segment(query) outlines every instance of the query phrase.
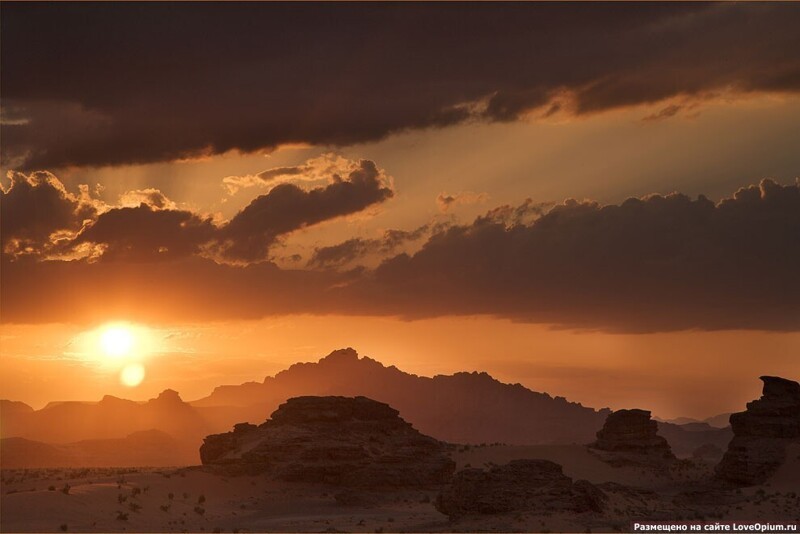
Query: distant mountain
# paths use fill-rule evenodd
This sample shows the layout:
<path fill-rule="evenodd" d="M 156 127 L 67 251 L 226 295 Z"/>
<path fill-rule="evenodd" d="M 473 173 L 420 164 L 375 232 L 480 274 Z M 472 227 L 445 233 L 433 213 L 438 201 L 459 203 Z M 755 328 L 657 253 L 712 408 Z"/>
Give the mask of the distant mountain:
<path fill-rule="evenodd" d="M 199 463 L 198 450 L 205 436 L 228 431 L 238 422 L 261 424 L 287 399 L 300 396 L 363 396 L 388 404 L 398 410 L 401 416 L 423 434 L 454 443 L 563 444 L 592 442 L 609 413 L 608 409 L 597 410 L 543 393 L 532 391 L 519 384 L 504 384 L 486 373 L 468 372 L 424 377 L 410 374 L 367 357 L 359 357 L 355 350 L 349 348 L 335 351 L 316 362 L 298 363 L 264 381 L 217 387 L 209 397 L 186 403 L 174 390 L 166 390 L 157 397 L 146 402 L 138 402 L 107 396 L 98 402 L 52 402 L 39 411 L 19 402 L 0 401 L 0 438 L 22 438 L 3 441 L 4 457 L 14 458 L 15 451 L 28 450 L 28 460 L 35 457 L 52 463 L 80 461 L 103 462 L 121 466 L 145 460 L 133 454 L 126 444 L 134 444 L 139 432 L 156 430 L 174 441 L 163 441 L 159 449 L 146 441 L 140 446 L 153 452 L 146 460 L 153 465 L 174 464 L 179 458 L 184 463 Z M 731 431 L 718 431 L 703 423 L 693 423 L 688 428 L 662 423 L 659 430 L 678 455 L 689 455 L 702 444 L 713 443 L 724 449 Z M 100 459 L 91 461 L 92 453 Z"/>
<path fill-rule="evenodd" d="M 0 463 L 5 469 L 14 468 L 45 467 L 95 467 L 170 466 L 196 464 L 199 458 L 197 450 L 194 446 L 180 442 L 167 434 L 156 430 L 134 432 L 125 438 L 84 440 L 65 444 L 50 444 L 18 437 L 0 439 Z"/>
<path fill-rule="evenodd" d="M 667 439 L 674 454 L 681 458 L 690 457 L 699 448 L 704 445 L 713 445 L 721 450 L 725 450 L 733 437 L 733 433 L 730 427 L 722 428 L 715 428 L 705 423 L 689 423 L 680 425 L 664 422 L 658 422 L 658 434 Z"/>
<path fill-rule="evenodd" d="M 134 432 L 157 429 L 182 442 L 188 441 L 195 443 L 213 430 L 205 419 L 173 390 L 165 390 L 156 398 L 143 403 L 107 396 L 98 402 L 67 402 L 51 403 L 41 410 L 26 409 L 10 401 L 0 403 L 1 437 L 19 437 L 47 443 L 68 443 L 90 439 L 111 439 L 124 438 Z"/>
<path fill-rule="evenodd" d="M 701 420 L 687 417 L 681 417 L 670 419 L 665 419 L 654 417 L 652 418 L 660 422 L 669 423 L 682 426 L 687 430 L 691 430 L 693 425 L 706 425 L 709 427 L 720 429 L 728 427 L 730 425 L 729 420 L 731 413 L 724 413 Z M 695 430 L 707 430 L 708 428 L 701 426 L 695 426 Z"/>
<path fill-rule="evenodd" d="M 501 442 L 512 444 L 567 443 L 585 443 L 594 439 L 595 432 L 602 427 L 609 410 L 597 411 L 559 397 L 532 391 L 519 384 L 503 384 L 486 373 L 461 373 L 423 377 L 403 372 L 393 366 L 388 367 L 368 357 L 359 357 L 355 350 L 349 348 L 335 351 L 315 363 L 298 363 L 260 383 L 250 382 L 241 385 L 217 387 L 210 396 L 189 403 L 210 419 L 217 421 L 233 413 L 239 414 L 239 422 L 261 423 L 287 398 L 306 395 L 364 396 L 386 403 L 399 410 L 402 417 L 413 424 L 419 431 L 445 441 L 462 443 Z"/>
<path fill-rule="evenodd" d="M 731 413 L 724 413 L 705 419 L 703 422 L 713 427 L 718 428 L 724 428 L 730 426 L 730 420 Z"/>

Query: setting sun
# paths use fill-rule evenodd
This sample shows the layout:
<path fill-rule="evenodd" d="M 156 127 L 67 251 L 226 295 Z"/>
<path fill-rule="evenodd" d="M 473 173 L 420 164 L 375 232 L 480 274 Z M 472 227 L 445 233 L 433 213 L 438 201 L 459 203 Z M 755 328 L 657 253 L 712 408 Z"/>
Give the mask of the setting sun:
<path fill-rule="evenodd" d="M 104 329 L 100 336 L 99 342 L 102 351 L 106 356 L 117 357 L 128 356 L 134 347 L 135 343 L 135 337 L 131 328 L 126 325 L 110 325 Z"/>

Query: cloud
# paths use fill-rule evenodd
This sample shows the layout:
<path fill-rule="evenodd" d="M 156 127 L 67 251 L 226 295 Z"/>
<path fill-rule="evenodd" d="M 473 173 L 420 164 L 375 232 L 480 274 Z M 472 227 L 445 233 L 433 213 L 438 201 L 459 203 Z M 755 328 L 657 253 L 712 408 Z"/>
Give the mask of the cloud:
<path fill-rule="evenodd" d="M 382 237 L 378 239 L 353 238 L 334 245 L 316 248 L 308 263 L 308 267 L 325 269 L 332 268 L 338 268 L 349 265 L 358 260 L 371 256 L 385 255 L 394 252 L 398 248 L 409 242 L 416 241 L 422 238 L 432 226 L 427 224 L 410 231 L 398 230 L 394 229 L 385 231 Z"/>
<path fill-rule="evenodd" d="M 800 329 L 800 277 L 800 185 L 783 186 L 765 179 L 759 185 L 740 189 L 733 197 L 716 204 L 702 196 L 695 200 L 681 194 L 655 195 L 606 206 L 590 201 L 567 200 L 529 223 L 508 223 L 491 213 L 466 226 L 453 227 L 432 237 L 414 256 L 401 255 L 386 261 L 357 288 L 363 302 L 379 301 L 395 303 L 397 311 L 411 317 L 457 314 L 490 314 L 518 320 L 588 328 L 641 332 L 689 329 L 732 329 L 743 328 L 789 330 Z"/>
<path fill-rule="evenodd" d="M 177 209 L 177 205 L 163 194 L 160 190 L 152 188 L 133 190 L 123 193 L 119 199 L 119 205 L 126 207 L 136 207 L 142 204 L 149 206 L 156 209 Z"/>
<path fill-rule="evenodd" d="M 102 260 L 107 261 L 148 261 L 179 258 L 199 254 L 202 245 L 214 239 L 218 231 L 211 219 L 202 217 L 188 211 L 169 209 L 158 209 L 143 202 L 136 207 L 123 207 L 110 210 L 102 214 L 67 246 L 74 248 L 85 244 L 102 245 Z"/>
<path fill-rule="evenodd" d="M 800 33 L 800 5 L 788 3 L 641 3 L 616 7 L 606 4 L 379 4 L 366 7 L 343 4 L 196 4 L 178 9 L 166 4 L 129 5 L 19 4 L 5 6 L 2 21 L 3 160 L 31 169 L 67 166 L 117 165 L 171 160 L 236 150 L 248 152 L 296 143 L 336 146 L 379 140 L 395 132 L 459 124 L 465 121 L 511 121 L 532 114 L 567 113 L 578 116 L 634 105 L 710 99 L 720 94 L 795 93 L 800 89 Z"/>
<path fill-rule="evenodd" d="M 436 198 L 436 202 L 441 212 L 445 213 L 455 206 L 462 205 L 466 205 L 486 202 L 488 199 L 488 194 L 484 193 L 476 193 L 469 191 L 465 191 L 453 194 L 448 194 L 444 192 L 440 193 Z"/>
<path fill-rule="evenodd" d="M 327 153 L 315 158 L 312 158 L 297 166 L 287 166 L 271 168 L 254 175 L 236 176 L 228 176 L 223 179 L 223 185 L 231 196 L 241 189 L 257 186 L 265 186 L 288 182 L 311 182 L 322 181 L 330 183 L 341 177 L 358 170 L 361 164 L 359 161 L 347 159 L 335 153 Z"/>
<path fill-rule="evenodd" d="M 9 173 L 10 184 L 7 188 L 3 188 L 0 194 L 0 227 L 2 231 L 2 251 L 11 255 L 24 254 L 39 254 L 53 246 L 55 241 L 78 232 L 87 220 L 93 219 L 97 214 L 100 204 L 89 196 L 88 187 L 82 186 L 78 195 L 68 192 L 62 183 L 50 172 L 36 172 L 31 174 Z"/>
<path fill-rule="evenodd" d="M 533 202 L 493 209 L 470 224 L 427 229 L 430 235 L 416 254 L 399 253 L 373 269 L 281 269 L 267 261 L 239 267 L 188 254 L 168 262 L 97 261 L 37 261 L 3 255 L 3 282 L 0 291 L 4 322 L 87 321 L 122 315 L 133 320 L 175 321 L 250 318 L 290 313 L 388 315 L 415 318 L 457 315 L 484 314 L 513 320 L 618 332 L 736 329 L 800 331 L 800 276 L 800 183 L 787 186 L 764 180 L 716 203 L 704 197 L 693 199 L 681 194 L 652 195 L 609 205 L 571 199 L 542 210 Z M 313 266 L 336 267 L 356 260 L 363 251 L 404 240 L 408 235 L 386 236 L 373 242 L 348 244 L 319 256 Z M 158 215 L 170 212 L 142 206 L 123 209 Z M 145 242 L 142 248 L 151 252 L 164 243 Z"/>
<path fill-rule="evenodd" d="M 331 183 L 326 186 L 305 190 L 293 184 L 285 183 L 276 186 L 266 194 L 258 197 L 233 217 L 229 223 L 221 228 L 216 252 L 228 260 L 253 261 L 264 259 L 269 248 L 279 236 L 328 220 L 357 213 L 391 198 L 394 194 L 386 174 L 371 161 L 362 159 L 356 168 L 345 177 L 334 175 Z"/>
<path fill-rule="evenodd" d="M 393 196 L 391 178 L 371 161 L 348 162 L 349 173 L 345 176 L 334 174 L 327 177 L 328 185 L 307 189 L 284 182 L 256 198 L 225 223 L 210 216 L 179 208 L 158 189 L 133 190 L 120 195 L 118 206 L 109 206 L 89 197 L 88 186 L 81 186 L 81 196 L 69 193 L 55 175 L 50 173 L 12 174 L 10 187 L 2 193 L 2 225 L 3 251 L 13 256 L 31 254 L 43 259 L 57 257 L 63 259 L 88 258 L 94 261 L 163 261 L 199 255 L 222 261 L 245 263 L 267 260 L 270 249 L 280 238 L 292 232 L 333 219 L 358 213 L 384 202 Z"/>

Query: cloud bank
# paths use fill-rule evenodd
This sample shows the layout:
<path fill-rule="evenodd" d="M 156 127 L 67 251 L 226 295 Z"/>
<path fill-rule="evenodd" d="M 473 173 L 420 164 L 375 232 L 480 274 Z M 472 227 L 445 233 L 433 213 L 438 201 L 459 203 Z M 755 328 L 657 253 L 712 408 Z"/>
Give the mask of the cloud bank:
<path fill-rule="evenodd" d="M 236 150 L 247 152 L 288 144 L 343 145 L 378 140 L 397 131 L 453 125 L 468 121 L 514 121 L 530 113 L 583 115 L 622 107 L 663 102 L 663 110 L 650 116 L 666 118 L 695 103 L 726 93 L 796 93 L 800 88 L 800 5 L 789 3 L 637 3 L 620 6 L 602 3 L 370 4 L 201 3 L 188 5 L 148 4 L 12 3 L 4 6 L 1 25 L 3 74 L 2 155 L 7 167 L 30 169 L 127 164 L 171 160 Z"/>
<path fill-rule="evenodd" d="M 130 191 L 120 197 L 120 206 L 112 207 L 90 197 L 86 187 L 82 186 L 80 197 L 68 192 L 54 174 L 41 172 L 29 174 L 12 173 L 10 186 L 0 196 L 2 215 L 2 249 L 5 256 L 16 257 L 27 254 L 46 259 L 58 256 L 71 258 L 86 257 L 94 261 L 162 261 L 201 255 L 220 261 L 249 263 L 267 260 L 271 248 L 281 238 L 297 230 L 333 219 L 358 213 L 382 203 L 394 196 L 390 177 L 371 160 L 350 163 L 351 172 L 345 176 L 334 174 L 328 177 L 327 185 L 306 189 L 294 184 L 284 183 L 257 197 L 226 222 L 217 222 L 210 216 L 179 208 L 156 189 Z"/>
<path fill-rule="evenodd" d="M 356 177 L 308 192 L 266 195 L 244 210 L 239 223 L 220 227 L 198 216 L 144 205 L 105 212 L 76 238 L 105 243 L 110 260 L 137 251 L 139 261 L 42 261 L 33 255 L 3 255 L 2 320 L 8 322 L 89 321 L 118 316 L 134 320 L 185 321 L 258 317 L 294 313 L 395 315 L 410 319 L 451 315 L 480 314 L 565 327 L 627 332 L 733 329 L 798 331 L 800 322 L 800 183 L 785 186 L 766 179 L 716 203 L 702 196 L 694 199 L 678 193 L 629 199 L 615 206 L 571 199 L 549 207 L 528 200 L 519 206 L 501 206 L 465 225 L 429 227 L 317 250 L 310 263 L 315 269 L 284 270 L 266 261 L 241 265 L 212 261 L 197 244 L 209 235 L 224 235 L 241 244 L 226 250 L 231 257 L 246 258 L 280 234 L 324 218 L 355 210 L 389 194 L 375 183 L 374 167 L 366 163 Z M 417 253 L 395 255 L 374 269 L 334 270 L 367 251 L 430 235 Z M 69 226 L 75 218 L 42 221 L 48 229 Z M 165 232 L 137 231 L 156 221 Z M 78 202 L 72 198 L 68 214 L 74 214 Z M 152 218 L 148 223 L 129 221 L 137 217 Z M 3 212 L 12 192 L 3 196 Z M 327 203 L 344 195 L 348 201 Z M 150 260 L 166 253 L 162 262 Z M 183 248 L 169 249 L 178 241 Z"/>

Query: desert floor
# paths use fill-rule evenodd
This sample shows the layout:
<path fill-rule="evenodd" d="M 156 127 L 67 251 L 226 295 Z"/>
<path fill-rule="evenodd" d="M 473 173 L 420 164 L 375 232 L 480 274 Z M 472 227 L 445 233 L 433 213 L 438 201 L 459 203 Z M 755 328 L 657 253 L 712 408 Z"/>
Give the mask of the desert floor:
<path fill-rule="evenodd" d="M 800 521 L 800 445 L 790 448 L 786 464 L 763 486 L 725 492 L 711 491 L 704 482 L 714 466 L 681 464 L 664 477 L 636 468 L 614 468 L 602 462 L 581 446 L 537 446 L 521 447 L 497 445 L 457 449 L 453 454 L 459 466 L 485 467 L 519 458 L 543 458 L 562 464 L 566 475 L 600 484 L 610 496 L 605 514 L 525 513 L 450 521 L 433 507 L 437 490 L 383 491 L 346 490 L 328 486 L 275 482 L 261 476 L 224 477 L 205 472 L 198 468 L 68 469 L 3 470 L 0 503 L 0 530 L 4 532 L 327 532 L 428 532 L 459 531 L 594 532 L 629 531 L 633 520 L 670 521 Z"/>

